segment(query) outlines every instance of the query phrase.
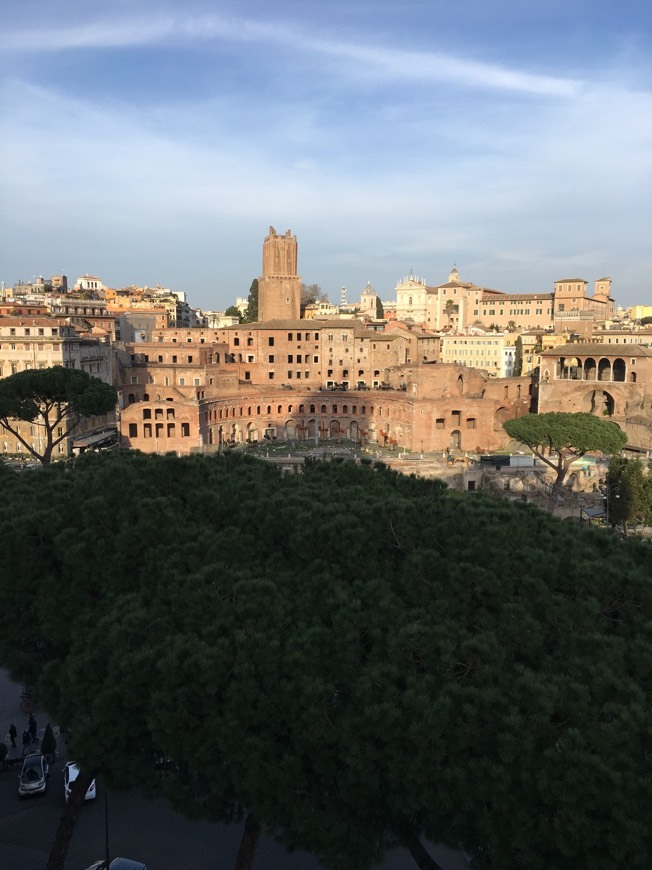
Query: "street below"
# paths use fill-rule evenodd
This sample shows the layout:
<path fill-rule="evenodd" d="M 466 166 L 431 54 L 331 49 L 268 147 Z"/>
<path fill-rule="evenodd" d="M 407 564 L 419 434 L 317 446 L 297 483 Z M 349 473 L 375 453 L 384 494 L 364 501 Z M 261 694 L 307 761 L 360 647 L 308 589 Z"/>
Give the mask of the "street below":
<path fill-rule="evenodd" d="M 106 826 L 105 821 L 105 798 L 107 802 L 110 857 L 126 857 L 141 861 L 151 870 L 234 870 L 243 825 L 228 825 L 190 820 L 173 811 L 164 800 L 149 801 L 132 792 L 112 792 L 107 796 L 102 783 L 98 782 L 96 799 L 85 803 L 79 817 L 64 870 L 82 870 L 105 855 Z M 57 735 L 58 757 L 50 769 L 50 780 L 46 794 L 21 800 L 18 796 L 19 766 L 0 772 L 0 866 L 6 870 L 44 870 L 49 852 L 64 806 L 63 769 L 67 760 L 64 741 L 51 721 Z M 12 683 L 6 671 L 0 669 L 0 725 L 2 737 L 9 747 L 9 758 L 21 755 L 20 736 L 27 722 L 27 715 L 20 711 L 20 687 Z M 270 837 L 262 837 L 256 853 L 255 870 L 324 870 L 315 858 L 307 853 L 288 853 Z M 462 853 L 441 847 L 428 847 L 444 870 L 466 870 L 468 864 Z M 416 870 L 414 860 L 405 850 L 392 850 L 378 870 Z M 47 715 L 37 706 L 35 711 L 40 739 L 48 721 Z M 17 750 L 11 749 L 6 735 L 11 722 L 18 730 Z"/>

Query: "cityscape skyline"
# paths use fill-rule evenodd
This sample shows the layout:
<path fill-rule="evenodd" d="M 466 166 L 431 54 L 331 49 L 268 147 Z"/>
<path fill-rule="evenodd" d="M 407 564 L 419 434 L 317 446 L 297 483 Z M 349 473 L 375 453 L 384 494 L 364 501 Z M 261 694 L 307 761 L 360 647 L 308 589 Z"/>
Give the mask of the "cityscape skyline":
<path fill-rule="evenodd" d="M 274 7 L 258 2 L 189 3 L 182 11 L 164 2 L 121 2 L 97 12 L 73 0 L 52 7 L 41 0 L 30 0 L 6 12 L 2 44 L 8 63 L 0 93 L 5 129 L 0 151 L 3 166 L 0 277 L 8 286 L 37 274 L 97 275 L 111 287 L 158 284 L 187 293 L 195 306 L 221 310 L 248 292 L 251 280 L 261 274 L 259 240 L 270 224 L 299 238 L 299 273 L 306 284 L 316 283 L 336 302 L 344 285 L 353 301 L 369 280 L 383 299 L 411 271 L 431 285 L 442 283 L 455 264 L 462 280 L 508 292 L 551 292 L 555 280 L 573 276 L 592 281 L 609 274 L 618 306 L 645 304 L 652 288 L 652 75 L 652 13 L 645 2 L 629 2 L 626 17 L 619 8 L 597 8 L 587 1 L 518 10 L 512 2 L 421 3 L 332 3 L 321 9 L 290 1 Z"/>

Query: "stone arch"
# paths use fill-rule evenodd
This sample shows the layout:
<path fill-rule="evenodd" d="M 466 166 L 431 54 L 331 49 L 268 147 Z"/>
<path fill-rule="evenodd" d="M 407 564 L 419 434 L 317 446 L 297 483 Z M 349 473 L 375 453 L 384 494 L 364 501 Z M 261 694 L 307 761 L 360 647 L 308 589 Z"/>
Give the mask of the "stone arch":
<path fill-rule="evenodd" d="M 598 364 L 598 376 L 597 380 L 602 381 L 607 381 L 611 380 L 611 362 L 606 358 L 601 358 Z"/>
<path fill-rule="evenodd" d="M 450 449 L 457 450 L 461 450 L 461 443 L 462 445 L 461 436 L 461 432 L 458 428 L 451 431 L 450 438 Z"/>
<path fill-rule="evenodd" d="M 337 438 L 341 437 L 342 432 L 339 420 L 334 419 L 330 421 L 328 433 L 330 438 Z"/>
<path fill-rule="evenodd" d="M 295 420 L 290 419 L 285 422 L 285 438 L 288 440 L 296 440 L 298 436 L 297 429 L 297 425 Z"/>
<path fill-rule="evenodd" d="M 636 372 L 631 371 L 630 374 L 629 379 L 630 383 L 636 383 L 637 379 L 637 377 Z"/>
<path fill-rule="evenodd" d="M 357 443 L 360 441 L 360 428 L 358 422 L 354 420 L 350 422 L 348 431 L 350 439 Z"/>
<path fill-rule="evenodd" d="M 307 431 L 308 437 L 317 438 L 318 430 L 317 422 L 315 418 L 308 419 L 307 427 Z"/>
<path fill-rule="evenodd" d="M 591 357 L 587 357 L 584 362 L 584 380 L 597 380 L 597 367 L 595 359 Z"/>
<path fill-rule="evenodd" d="M 254 422 L 247 423 L 246 432 L 246 440 L 251 443 L 258 441 L 258 431 L 257 426 Z"/>
<path fill-rule="evenodd" d="M 464 395 L 465 387 L 464 378 L 462 374 L 460 374 L 457 378 L 457 389 L 460 395 Z"/>
<path fill-rule="evenodd" d="M 612 370 L 612 380 L 618 382 L 626 382 L 626 364 L 622 358 L 618 358 L 613 361 Z"/>
<path fill-rule="evenodd" d="M 502 406 L 497 409 L 495 413 L 494 418 L 493 431 L 502 431 L 503 427 L 503 423 L 512 418 L 513 415 L 507 407 Z"/>
<path fill-rule="evenodd" d="M 609 392 L 602 390 L 591 390 L 583 397 L 583 406 L 582 410 L 595 415 L 609 417 L 613 416 L 615 407 L 615 401 L 613 397 Z"/>

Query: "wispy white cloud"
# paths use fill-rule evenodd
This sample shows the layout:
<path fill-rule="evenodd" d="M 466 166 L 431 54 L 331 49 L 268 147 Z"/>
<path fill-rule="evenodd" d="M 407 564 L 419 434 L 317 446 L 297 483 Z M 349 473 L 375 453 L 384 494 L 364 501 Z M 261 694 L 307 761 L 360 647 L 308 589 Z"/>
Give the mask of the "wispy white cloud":
<path fill-rule="evenodd" d="M 281 46 L 302 54 L 329 58 L 341 64 L 346 62 L 348 73 L 359 77 L 407 82 L 443 82 L 463 87 L 509 91 L 571 98 L 583 85 L 577 80 L 536 74 L 504 66 L 480 62 L 442 52 L 428 52 L 399 49 L 388 45 L 370 44 L 316 35 L 309 30 L 286 23 L 280 24 L 251 19 L 220 16 L 165 16 L 156 18 L 135 18 L 116 21 L 102 20 L 72 26 L 6 32 L 3 41 L 8 50 L 69 51 L 83 49 L 130 48 L 172 43 L 189 45 L 214 42 L 247 43 Z"/>
<path fill-rule="evenodd" d="M 174 15 L 2 33 L 0 40 L 21 52 L 59 52 L 63 62 L 20 67 L 0 90 L 0 112 L 11 135 L 0 136 L 0 227 L 7 280 L 60 266 L 99 273 L 110 283 L 161 282 L 196 292 L 194 304 L 229 304 L 232 295 L 206 299 L 207 273 L 242 294 L 259 268 L 259 245 L 269 223 L 298 232 L 301 245 L 300 272 L 333 293 L 343 284 L 356 289 L 370 280 L 385 295 L 411 267 L 429 281 L 441 280 L 455 261 L 466 279 L 509 291 L 543 289 L 565 272 L 578 272 L 589 279 L 605 273 L 635 282 L 652 273 L 649 251 L 652 217 L 648 193 L 652 182 L 652 97 L 609 69 L 601 76 L 553 77 L 461 56 L 386 45 L 368 36 L 337 38 L 321 30 L 234 17 Z M 112 48 L 160 46 L 167 65 L 184 64 L 198 44 L 216 51 L 200 57 L 214 86 L 196 90 L 192 76 L 173 94 L 155 90 L 154 75 L 138 94 L 131 81 L 142 83 L 142 52 L 123 52 L 108 77 Z M 96 86 L 85 49 L 108 50 L 102 81 Z M 79 87 L 71 73 L 77 60 L 89 87 Z M 59 78 L 47 77 L 52 66 L 65 70 Z M 223 51 L 249 43 L 255 51 Z"/>

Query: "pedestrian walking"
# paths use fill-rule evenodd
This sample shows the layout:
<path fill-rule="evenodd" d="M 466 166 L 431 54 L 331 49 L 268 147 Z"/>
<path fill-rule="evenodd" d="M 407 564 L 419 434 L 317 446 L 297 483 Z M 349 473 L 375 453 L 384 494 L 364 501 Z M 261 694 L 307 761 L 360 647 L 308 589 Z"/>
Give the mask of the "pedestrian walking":
<path fill-rule="evenodd" d="M 28 754 L 30 748 L 31 738 L 30 732 L 25 728 L 22 734 L 23 751 L 23 755 Z"/>
<path fill-rule="evenodd" d="M 15 724 L 11 723 L 9 727 L 8 735 L 11 742 L 12 748 L 16 748 L 16 744 L 17 730 Z"/>
<path fill-rule="evenodd" d="M 31 743 L 37 742 L 37 723 L 35 718 L 33 714 L 30 714 L 27 729 L 30 735 Z"/>

